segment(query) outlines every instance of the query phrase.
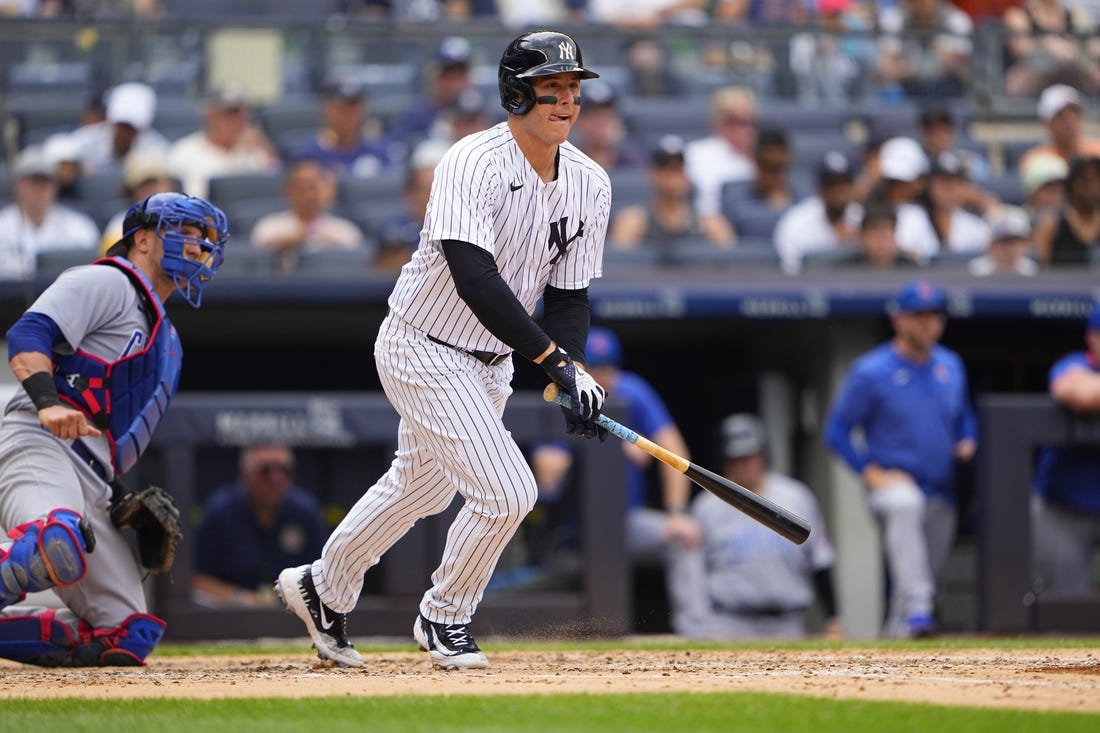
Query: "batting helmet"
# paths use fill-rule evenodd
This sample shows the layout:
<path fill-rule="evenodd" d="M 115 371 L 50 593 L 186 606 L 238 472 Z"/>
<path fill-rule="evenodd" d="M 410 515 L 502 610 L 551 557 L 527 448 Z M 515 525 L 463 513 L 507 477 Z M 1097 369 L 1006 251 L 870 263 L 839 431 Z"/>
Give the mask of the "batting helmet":
<path fill-rule="evenodd" d="M 110 256 L 123 255 L 128 251 L 127 238 L 140 229 L 153 228 L 163 241 L 162 270 L 174 280 L 177 290 L 193 307 L 199 307 L 203 288 L 216 272 L 224 257 L 224 248 L 229 236 L 227 218 L 220 209 L 203 199 L 179 193 L 161 193 L 151 195 L 130 207 L 123 220 L 123 238 L 106 252 Z M 202 252 L 202 259 L 189 259 L 184 252 L 187 244 L 197 244 Z M 201 237 L 183 233 L 182 228 L 186 225 L 196 226 L 202 233 Z"/>
<path fill-rule="evenodd" d="M 503 53 L 498 69 L 498 82 L 502 107 L 511 114 L 520 115 L 526 114 L 536 102 L 534 90 L 528 79 L 562 73 L 578 73 L 581 79 L 598 78 L 598 74 L 583 67 L 581 52 L 575 40 L 567 34 L 551 31 L 538 31 L 524 34 L 511 42 Z"/>

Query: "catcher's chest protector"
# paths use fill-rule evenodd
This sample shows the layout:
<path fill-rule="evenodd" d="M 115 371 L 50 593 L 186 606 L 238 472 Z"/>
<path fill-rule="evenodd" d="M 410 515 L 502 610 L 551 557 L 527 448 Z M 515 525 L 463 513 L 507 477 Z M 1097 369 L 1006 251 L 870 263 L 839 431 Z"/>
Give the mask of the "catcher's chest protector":
<path fill-rule="evenodd" d="M 105 432 L 110 442 L 115 473 L 119 475 L 131 469 L 145 449 L 177 389 L 182 364 L 182 347 L 175 329 L 167 317 L 162 303 L 143 274 L 124 258 L 105 258 L 97 263 L 117 267 L 129 276 L 138 291 L 150 321 L 150 333 L 145 346 L 113 362 L 108 362 L 78 350 L 72 355 L 54 354 L 54 381 L 63 400 L 88 415 L 94 424 Z"/>

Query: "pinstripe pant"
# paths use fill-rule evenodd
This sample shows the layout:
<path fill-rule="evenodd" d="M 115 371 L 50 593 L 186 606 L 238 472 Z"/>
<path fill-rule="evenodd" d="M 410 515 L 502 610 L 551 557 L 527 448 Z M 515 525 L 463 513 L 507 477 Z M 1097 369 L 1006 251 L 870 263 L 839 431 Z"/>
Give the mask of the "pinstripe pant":
<path fill-rule="evenodd" d="M 337 612 L 350 612 L 359 598 L 365 572 L 420 519 L 446 510 L 457 491 L 465 502 L 449 529 L 442 562 L 432 575 L 433 585 L 423 597 L 419 612 L 436 623 L 469 623 L 504 548 L 534 504 L 538 490 L 526 459 L 501 420 L 514 370 L 510 359 L 492 368 L 459 351 L 430 341 L 426 335 L 391 314 L 383 322 L 374 350 L 382 387 L 400 416 L 398 448 L 390 468 L 354 506 L 328 539 L 320 559 L 313 564 L 313 576 L 320 598 Z"/>

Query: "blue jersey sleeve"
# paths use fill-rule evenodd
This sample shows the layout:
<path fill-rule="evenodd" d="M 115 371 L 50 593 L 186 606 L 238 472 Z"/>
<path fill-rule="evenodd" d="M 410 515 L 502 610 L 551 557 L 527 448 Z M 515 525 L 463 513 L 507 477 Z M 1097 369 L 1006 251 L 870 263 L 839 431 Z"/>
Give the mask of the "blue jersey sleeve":
<path fill-rule="evenodd" d="M 978 436 L 978 428 L 976 415 L 971 401 L 969 397 L 969 388 L 966 373 L 961 361 L 957 359 L 957 365 L 961 394 L 962 406 L 956 426 L 955 438 L 956 442 L 967 438 L 977 440 Z"/>
<path fill-rule="evenodd" d="M 852 431 L 858 425 L 864 425 L 872 407 L 870 399 L 873 392 L 873 385 L 867 374 L 857 366 L 846 378 L 827 418 L 824 437 L 826 445 L 836 453 L 855 473 L 861 473 L 868 462 L 867 457 L 858 450 L 852 439 Z"/>
<path fill-rule="evenodd" d="M 621 372 L 614 396 L 620 397 L 630 405 L 630 427 L 645 436 L 652 436 L 674 422 L 665 404 L 654 388 L 638 375 L 627 372 Z"/>

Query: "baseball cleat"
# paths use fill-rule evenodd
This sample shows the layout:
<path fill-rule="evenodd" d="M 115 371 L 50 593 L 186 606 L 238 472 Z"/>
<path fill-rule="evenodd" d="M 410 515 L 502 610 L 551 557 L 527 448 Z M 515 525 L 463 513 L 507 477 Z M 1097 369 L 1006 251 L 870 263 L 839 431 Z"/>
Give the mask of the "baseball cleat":
<path fill-rule="evenodd" d="M 420 615 L 414 624 L 413 635 L 421 651 L 427 651 L 434 665 L 445 670 L 485 669 L 489 667 L 489 662 L 470 634 L 466 624 L 444 624 L 432 622 Z"/>
<path fill-rule="evenodd" d="M 321 601 L 316 591 L 312 577 L 311 564 L 298 567 L 283 569 L 274 585 L 275 591 L 286 607 L 288 613 L 296 615 L 304 622 L 320 658 L 330 660 L 341 666 L 363 667 L 364 659 L 347 639 L 347 614 L 335 612 Z"/>

